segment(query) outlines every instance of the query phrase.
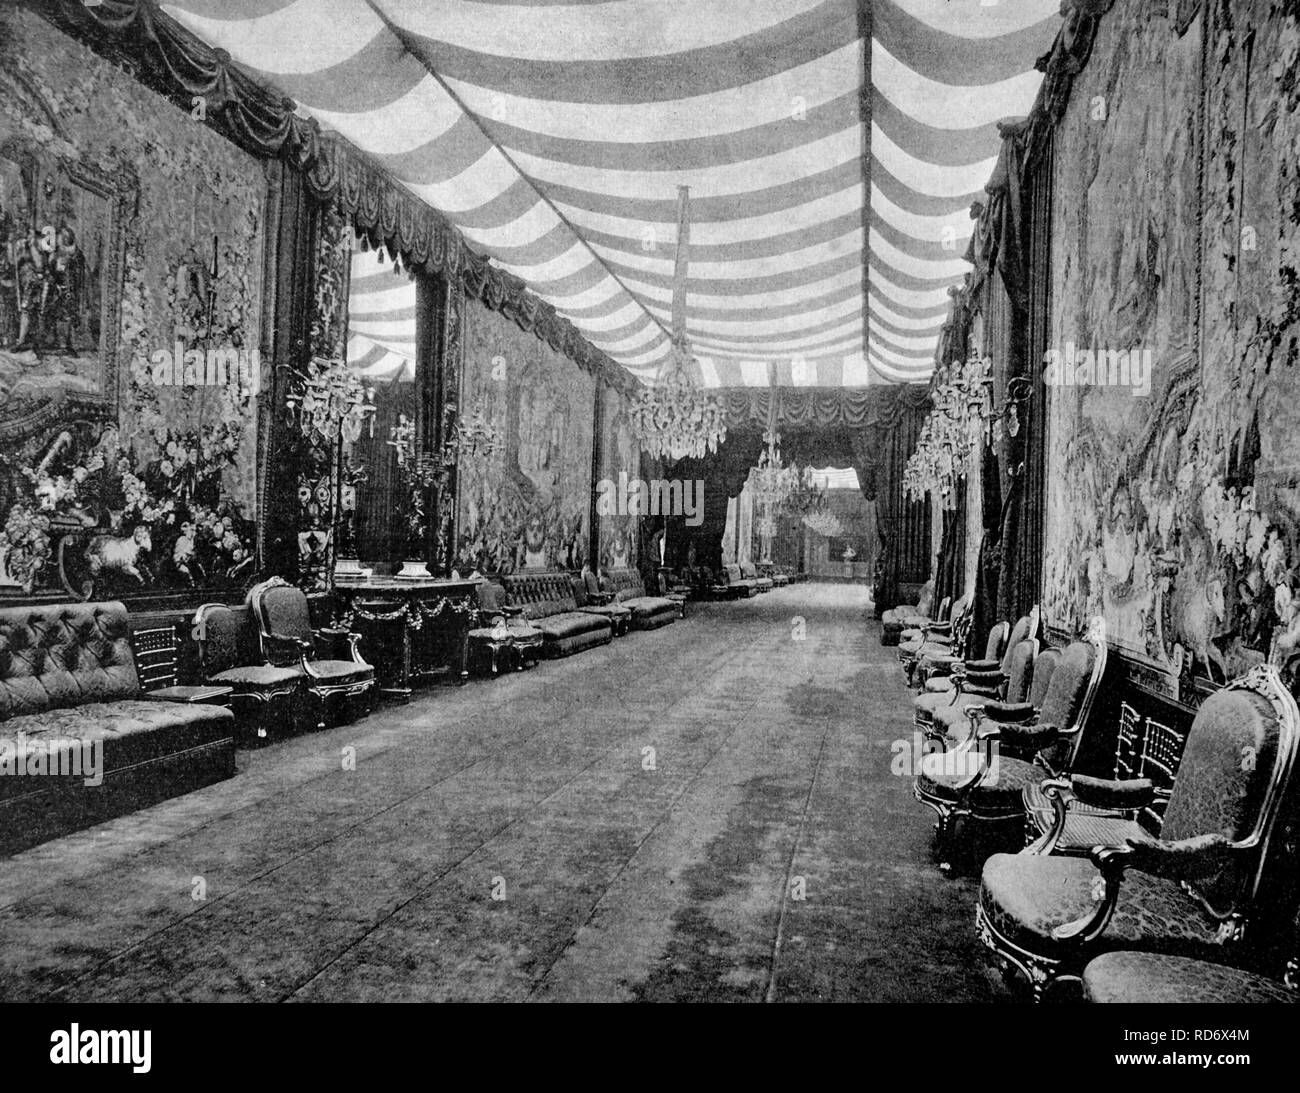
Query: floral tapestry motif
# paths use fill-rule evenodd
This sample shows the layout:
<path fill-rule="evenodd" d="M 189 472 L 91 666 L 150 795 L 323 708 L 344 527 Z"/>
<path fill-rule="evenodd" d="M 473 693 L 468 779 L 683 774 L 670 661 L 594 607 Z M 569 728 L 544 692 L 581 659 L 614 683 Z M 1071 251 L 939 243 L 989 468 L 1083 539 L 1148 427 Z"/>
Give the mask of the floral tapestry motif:
<path fill-rule="evenodd" d="M 120 292 L 103 401 L 70 401 L 0 454 L 0 593 L 120 596 L 242 585 L 254 568 L 256 442 L 253 401 L 261 383 L 261 236 L 265 181 L 257 162 L 29 12 L 10 9 L 0 19 L 0 78 L 20 81 L 58 124 L 31 125 L 31 107 L 6 96 L 2 122 L 41 148 L 33 162 L 65 165 L 44 188 L 68 178 L 70 197 L 45 206 L 75 213 L 86 230 L 63 233 L 68 306 L 43 318 L 44 334 L 17 347 L 43 367 L 88 352 L 91 313 L 108 314 L 87 298 L 91 290 Z M 120 283 L 98 289 L 90 271 L 107 268 L 109 235 L 93 230 L 92 215 L 73 184 L 80 176 L 132 180 L 132 201 L 122 224 Z"/>

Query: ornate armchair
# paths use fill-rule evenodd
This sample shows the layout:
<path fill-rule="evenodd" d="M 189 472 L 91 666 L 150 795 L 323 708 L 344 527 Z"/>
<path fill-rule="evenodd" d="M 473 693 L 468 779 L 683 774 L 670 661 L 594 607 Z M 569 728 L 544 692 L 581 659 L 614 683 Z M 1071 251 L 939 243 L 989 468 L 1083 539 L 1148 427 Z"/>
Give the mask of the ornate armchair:
<path fill-rule="evenodd" d="M 977 912 L 979 935 L 1008 972 L 1016 969 L 1028 978 L 1037 1000 L 1055 981 L 1077 978 L 1091 959 L 1108 950 L 1154 951 L 1239 965 L 1250 953 L 1247 926 L 1258 920 L 1260 937 L 1269 934 L 1268 903 L 1259 899 L 1277 846 L 1284 846 L 1284 859 L 1293 853 L 1293 814 L 1280 834 L 1274 830 L 1294 766 L 1300 717 L 1295 702 L 1274 669 L 1261 666 L 1206 699 L 1194 719 L 1159 839 L 1137 832 L 1120 845 L 1095 847 L 1087 857 L 1022 852 L 992 855 L 984 865 Z M 1294 859 L 1279 866 L 1293 872 Z"/>
<path fill-rule="evenodd" d="M 971 625 L 963 627 L 960 639 L 948 653 L 930 652 L 919 657 L 916 672 L 917 682 L 924 693 L 945 693 L 953 691 L 958 677 L 970 666 L 973 671 L 1000 671 L 1003 658 L 1007 653 L 1010 625 L 1005 620 L 994 624 L 987 636 L 982 656 L 972 658 L 974 637 Z M 973 613 L 965 617 L 973 620 Z"/>
<path fill-rule="evenodd" d="M 272 724 L 292 724 L 294 700 L 304 675 L 297 668 L 276 666 L 266 662 L 259 652 L 257 628 L 247 604 L 235 607 L 209 602 L 199 607 L 194 615 L 192 632 L 199 650 L 200 672 L 205 683 L 231 688 L 231 698 L 236 710 L 238 723 L 252 726 L 255 740 L 266 741 Z M 283 720 L 276 716 L 276 709 L 283 709 Z"/>
<path fill-rule="evenodd" d="M 1008 646 L 1001 660 L 989 667 L 989 662 L 967 661 L 953 669 L 950 689 L 930 691 L 927 682 L 927 693 L 916 696 L 913 700 L 915 726 L 942 749 L 965 738 L 968 721 L 965 711 L 971 706 L 996 701 L 1019 703 L 1028 701 L 1039 649 L 1037 639 L 1022 636 Z M 1023 633 L 1018 622 L 1012 636 Z"/>
<path fill-rule="evenodd" d="M 953 604 L 949 620 L 930 623 L 909 637 L 907 631 L 899 645 L 898 659 L 903 668 L 909 687 L 913 684 L 918 663 L 924 658 L 950 655 L 967 634 L 970 621 L 968 616 L 969 597 L 962 597 Z"/>
<path fill-rule="evenodd" d="M 930 614 L 933 603 L 934 582 L 930 579 L 922 588 L 917 603 L 913 605 L 900 605 L 884 610 L 880 617 L 881 623 L 881 644 L 887 646 L 900 644 L 902 631 L 914 625 L 921 625 L 930 620 Z"/>
<path fill-rule="evenodd" d="M 373 694 L 375 683 L 374 668 L 360 657 L 357 647 L 360 635 L 351 631 L 311 627 L 307 595 L 278 576 L 274 577 L 255 586 L 248 594 L 248 603 L 258 624 L 260 649 L 264 662 L 273 666 L 296 669 L 301 675 L 304 687 L 317 701 L 318 717 L 317 728 L 325 727 L 330 700 L 343 701 Z M 321 651 L 333 653 L 334 657 L 321 657 Z"/>
<path fill-rule="evenodd" d="M 1038 629 L 1038 610 L 1036 606 L 1030 615 L 1021 617 L 1012 628 L 1002 621 L 990 631 L 983 659 L 958 661 L 954 656 L 947 665 L 941 660 L 928 672 L 924 663 L 921 667 L 926 676 L 923 694 L 914 699 L 914 724 L 925 735 L 931 734 L 937 710 L 954 707 L 959 711 L 978 701 L 1004 698 L 1014 662 L 1019 657 L 1018 669 L 1022 674 L 1022 686 L 1018 700 L 1024 699 L 1037 650 L 1036 640 L 1025 650 L 1019 649 L 1026 639 L 1034 638 Z"/>
<path fill-rule="evenodd" d="M 936 812 L 936 852 L 943 872 L 950 872 L 957 826 L 961 822 L 988 830 L 1010 828 L 1019 835 L 1025 822 L 1024 789 L 1071 769 L 1107 662 L 1104 619 L 1094 618 L 1086 638 L 1067 645 L 1053 669 L 1040 709 L 992 703 L 967 707 L 973 735 L 952 751 L 926 755 L 913 787 L 916 798 Z"/>

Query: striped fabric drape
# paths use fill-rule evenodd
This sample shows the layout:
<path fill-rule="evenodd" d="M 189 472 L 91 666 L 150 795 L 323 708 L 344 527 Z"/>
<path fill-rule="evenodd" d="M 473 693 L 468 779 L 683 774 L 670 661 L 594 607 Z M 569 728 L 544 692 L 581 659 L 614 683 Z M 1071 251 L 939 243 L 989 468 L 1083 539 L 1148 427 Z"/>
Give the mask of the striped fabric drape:
<path fill-rule="evenodd" d="M 649 382 L 668 355 L 676 187 L 692 187 L 692 249 L 688 327 L 706 386 L 764 386 L 773 363 L 784 386 L 850 386 L 926 380 L 948 303 L 947 289 L 967 274 L 968 207 L 992 173 L 998 146 L 995 120 L 1026 112 L 1041 79 L 1032 62 L 1050 46 L 1060 23 L 1057 0 L 991 4 L 922 0 L 619 0 L 597 4 L 453 0 L 172 0 L 160 10 L 298 102 L 298 111 L 348 139 L 416 197 L 442 212 L 475 248 L 515 275 L 633 375 Z M 113 0 L 112 18 L 153 0 Z"/>

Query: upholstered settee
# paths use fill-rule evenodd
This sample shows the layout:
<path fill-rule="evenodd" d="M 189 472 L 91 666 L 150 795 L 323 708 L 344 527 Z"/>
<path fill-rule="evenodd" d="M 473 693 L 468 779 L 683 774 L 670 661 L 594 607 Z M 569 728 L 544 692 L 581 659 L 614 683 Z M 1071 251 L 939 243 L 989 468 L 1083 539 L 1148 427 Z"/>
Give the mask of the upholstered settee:
<path fill-rule="evenodd" d="M 141 686 L 130 641 L 127 610 L 120 602 L 47 605 L 0 609 L 0 818 L 0 853 L 12 853 L 60 835 L 229 777 L 234 774 L 234 716 L 223 706 L 151 700 Z"/>
<path fill-rule="evenodd" d="M 550 657 L 565 656 L 612 640 L 613 630 L 610 620 L 578 608 L 569 574 L 559 571 L 524 571 L 502 577 L 510 605 L 522 608 L 524 617 L 530 625 L 543 632 L 543 654 Z"/>
<path fill-rule="evenodd" d="M 744 577 L 740 564 L 733 563 L 724 565 L 721 571 L 719 584 L 714 587 L 715 593 L 725 598 L 743 598 L 757 595 L 759 591 L 756 581 Z"/>
<path fill-rule="evenodd" d="M 614 602 L 632 611 L 632 629 L 642 630 L 651 629 L 671 623 L 681 616 L 681 604 L 678 600 L 646 594 L 640 573 L 634 567 L 606 569 L 603 574 L 601 584 L 602 590 L 613 593 Z"/>

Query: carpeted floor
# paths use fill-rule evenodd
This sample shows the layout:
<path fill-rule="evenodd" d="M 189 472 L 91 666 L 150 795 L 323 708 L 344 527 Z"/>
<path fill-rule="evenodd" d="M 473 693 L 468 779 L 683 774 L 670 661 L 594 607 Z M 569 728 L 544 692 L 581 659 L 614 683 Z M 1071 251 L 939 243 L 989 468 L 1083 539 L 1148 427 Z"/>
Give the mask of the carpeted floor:
<path fill-rule="evenodd" d="M 0 864 L 0 999 L 129 1000 L 990 1000 L 1002 996 L 986 970 L 973 929 L 974 883 L 941 878 L 928 855 L 932 815 L 911 798 L 910 778 L 891 773 L 894 741 L 912 742 L 911 710 L 894 650 L 880 647 L 863 588 L 844 585 L 800 585 L 737 603 L 692 605 L 687 620 L 521 674 L 422 693 L 407 707 L 383 707 L 365 721 L 239 754 L 240 773 L 229 781 L 30 851 Z"/>

